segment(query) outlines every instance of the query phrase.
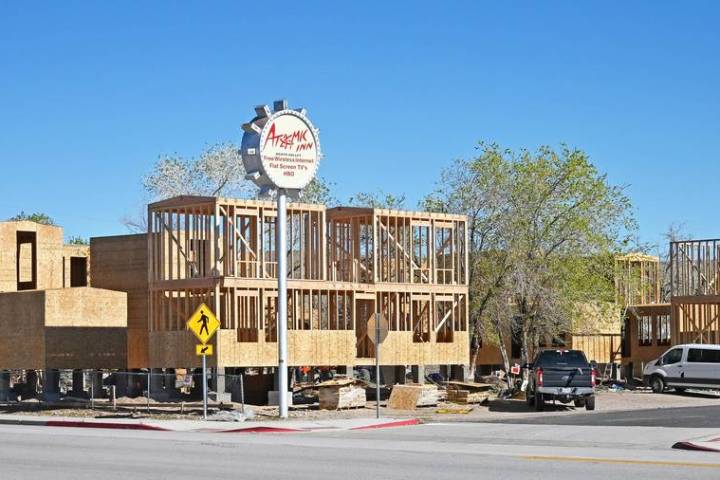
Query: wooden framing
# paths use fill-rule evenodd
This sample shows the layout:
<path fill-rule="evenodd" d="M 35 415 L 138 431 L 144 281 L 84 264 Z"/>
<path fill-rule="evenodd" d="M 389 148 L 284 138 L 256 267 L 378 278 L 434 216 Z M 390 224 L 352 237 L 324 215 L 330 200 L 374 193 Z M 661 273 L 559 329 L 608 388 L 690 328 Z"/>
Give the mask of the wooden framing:
<path fill-rule="evenodd" d="M 671 261 L 670 276 L 671 291 L 673 296 L 693 296 L 720 295 L 720 239 L 710 239 L 706 240 L 690 240 L 670 242 L 670 257 Z"/>
<path fill-rule="evenodd" d="M 645 291 L 658 291 L 659 287 L 647 288 L 640 286 L 640 295 L 630 295 L 631 302 L 627 306 L 623 332 L 623 363 L 634 376 L 642 375 L 642 365 L 657 358 L 673 345 L 692 343 L 720 343 L 720 248 L 720 239 L 688 240 L 671 242 L 669 251 L 670 257 L 669 273 L 670 295 L 669 303 L 652 302 L 654 296 L 644 296 Z M 642 278 L 655 279 L 653 268 L 645 266 L 635 268 Z M 630 260 L 644 264 L 644 258 Z"/>
<path fill-rule="evenodd" d="M 634 253 L 615 257 L 615 264 L 616 303 L 622 308 L 632 305 L 647 305 L 661 302 L 660 262 L 659 257 Z"/>
<path fill-rule="evenodd" d="M 678 343 L 673 321 L 671 303 L 660 303 L 651 305 L 635 305 L 627 308 L 622 333 L 622 362 L 626 369 L 626 375 L 642 376 L 643 364 L 656 359 L 672 345 Z"/>
<path fill-rule="evenodd" d="M 672 334 L 675 344 L 686 344 L 690 343 L 705 344 L 720 344 L 720 295 L 709 295 L 705 296 L 677 296 L 672 298 Z"/>
<path fill-rule="evenodd" d="M 365 365 L 373 362 L 374 348 L 367 335 L 367 322 L 379 309 L 388 320 L 391 331 L 380 353 L 384 365 L 466 364 L 469 358 L 466 220 L 464 216 L 376 209 L 342 208 L 327 210 L 322 205 L 291 203 L 288 207 L 288 319 L 290 365 Z M 276 208 L 274 202 L 183 196 L 148 205 L 149 364 L 153 367 L 197 366 L 192 337 L 185 330 L 185 320 L 202 301 L 213 307 L 221 322 L 212 366 L 277 366 L 276 323 L 275 305 L 277 294 Z"/>

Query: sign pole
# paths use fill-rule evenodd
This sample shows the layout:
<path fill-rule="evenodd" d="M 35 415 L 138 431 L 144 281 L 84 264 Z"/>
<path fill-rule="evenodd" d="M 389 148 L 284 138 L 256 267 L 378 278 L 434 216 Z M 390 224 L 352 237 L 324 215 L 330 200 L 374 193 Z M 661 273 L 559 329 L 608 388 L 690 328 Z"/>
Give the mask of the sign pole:
<path fill-rule="evenodd" d="M 202 372 L 203 380 L 202 378 L 203 392 L 203 419 L 207 421 L 207 363 L 206 358 L 208 357 L 203 352 L 202 357 Z"/>
<path fill-rule="evenodd" d="M 287 195 L 298 193 L 310 183 L 316 174 L 321 156 L 318 131 L 308 118 L 304 108 L 290 109 L 286 100 L 274 101 L 272 111 L 268 105 L 255 106 L 255 117 L 249 122 L 242 125 L 243 134 L 240 151 L 246 174 L 245 179 L 254 182 L 260 189 L 260 197 L 264 197 L 271 191 L 277 191 L 276 241 L 278 290 L 277 294 L 276 317 L 278 353 L 278 367 L 277 382 L 279 417 L 283 419 L 288 418 L 288 378 L 289 374 L 287 332 L 288 328 L 287 307 Z"/>
<path fill-rule="evenodd" d="M 380 352 L 379 354 L 380 346 L 380 323 L 379 318 L 380 312 L 376 312 L 376 316 L 375 341 L 375 349 L 376 353 L 375 357 L 376 363 L 376 418 L 379 420 L 380 416 Z"/>
<path fill-rule="evenodd" d="M 278 290 L 277 311 L 278 375 L 279 418 L 288 419 L 288 404 L 287 393 L 288 377 L 287 354 L 287 250 L 286 189 L 278 188 L 277 193 L 277 228 L 278 232 L 277 241 L 277 266 Z"/>

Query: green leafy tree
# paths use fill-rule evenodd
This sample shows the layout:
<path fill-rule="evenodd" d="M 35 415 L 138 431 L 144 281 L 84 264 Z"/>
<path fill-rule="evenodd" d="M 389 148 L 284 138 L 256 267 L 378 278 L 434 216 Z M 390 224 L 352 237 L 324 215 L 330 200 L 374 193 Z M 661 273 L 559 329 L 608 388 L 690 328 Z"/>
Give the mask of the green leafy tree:
<path fill-rule="evenodd" d="M 69 238 L 67 243 L 70 245 L 89 245 L 89 241 L 87 239 L 80 236 L 73 236 Z"/>
<path fill-rule="evenodd" d="M 299 200 L 307 203 L 322 204 L 328 207 L 335 207 L 338 203 L 338 199 L 334 196 L 333 191 L 336 183 L 329 182 L 322 177 L 316 176 L 301 192 Z"/>
<path fill-rule="evenodd" d="M 26 214 L 23 210 L 20 213 L 13 217 L 8 220 L 13 221 L 29 221 L 45 225 L 56 225 L 53 219 L 47 214 L 38 212 L 30 214 Z"/>
<path fill-rule="evenodd" d="M 354 206 L 372 208 L 395 209 L 404 209 L 405 205 L 406 199 L 404 194 L 398 196 L 381 191 L 375 192 L 360 192 L 349 198 L 349 203 Z"/>
<path fill-rule="evenodd" d="M 437 191 L 425 200 L 424 206 L 433 210 L 462 213 L 469 217 L 470 255 L 470 298 L 473 347 L 472 366 L 476 361 L 478 339 L 491 337 L 498 343 L 505 365 L 509 370 L 509 358 L 505 347 L 507 334 L 516 334 L 521 340 L 523 361 L 529 361 L 543 338 L 551 338 L 572 328 L 573 318 L 579 314 L 579 306 L 588 302 L 613 302 L 613 254 L 627 248 L 636 227 L 629 198 L 624 194 L 624 187 L 610 184 L 591 162 L 583 151 L 563 146 L 559 151 L 543 146 L 537 152 L 504 150 L 493 144 L 481 144 L 479 157 L 471 160 L 459 160 L 443 172 Z"/>

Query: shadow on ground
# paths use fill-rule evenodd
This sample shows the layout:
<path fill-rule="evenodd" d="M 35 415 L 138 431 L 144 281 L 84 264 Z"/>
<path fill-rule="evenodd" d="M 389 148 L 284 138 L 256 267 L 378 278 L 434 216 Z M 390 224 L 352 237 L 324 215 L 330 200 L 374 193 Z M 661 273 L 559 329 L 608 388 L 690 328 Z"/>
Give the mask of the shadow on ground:
<path fill-rule="evenodd" d="M 526 413 L 535 412 L 535 408 L 527 405 L 525 399 L 509 399 L 505 400 L 501 399 L 496 399 L 489 402 L 488 410 L 491 412 L 514 413 Z M 544 411 L 553 412 L 551 411 L 561 412 L 575 410 L 575 407 L 571 404 L 566 405 L 559 403 L 546 402 L 545 405 Z"/>

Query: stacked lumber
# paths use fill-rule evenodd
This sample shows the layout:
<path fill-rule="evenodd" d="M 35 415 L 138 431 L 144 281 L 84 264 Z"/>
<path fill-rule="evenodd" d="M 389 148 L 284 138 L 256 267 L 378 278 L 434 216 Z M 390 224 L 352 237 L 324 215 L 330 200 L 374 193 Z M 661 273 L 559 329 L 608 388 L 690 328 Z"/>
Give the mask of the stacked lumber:
<path fill-rule="evenodd" d="M 334 410 L 352 408 L 365 407 L 366 403 L 366 399 L 365 388 L 355 380 L 351 379 L 336 379 L 319 384 L 318 389 L 319 409 Z"/>
<path fill-rule="evenodd" d="M 391 394 L 388 403 L 388 408 L 402 410 L 413 410 L 419 407 L 437 405 L 439 398 L 438 386 L 434 385 L 407 384 L 403 385 L 398 384 L 393 386 Z"/>
<path fill-rule="evenodd" d="M 447 381 L 447 401 L 452 403 L 463 404 L 483 403 L 488 399 L 491 393 L 492 385 L 490 384 L 469 382 L 453 381 Z"/>

